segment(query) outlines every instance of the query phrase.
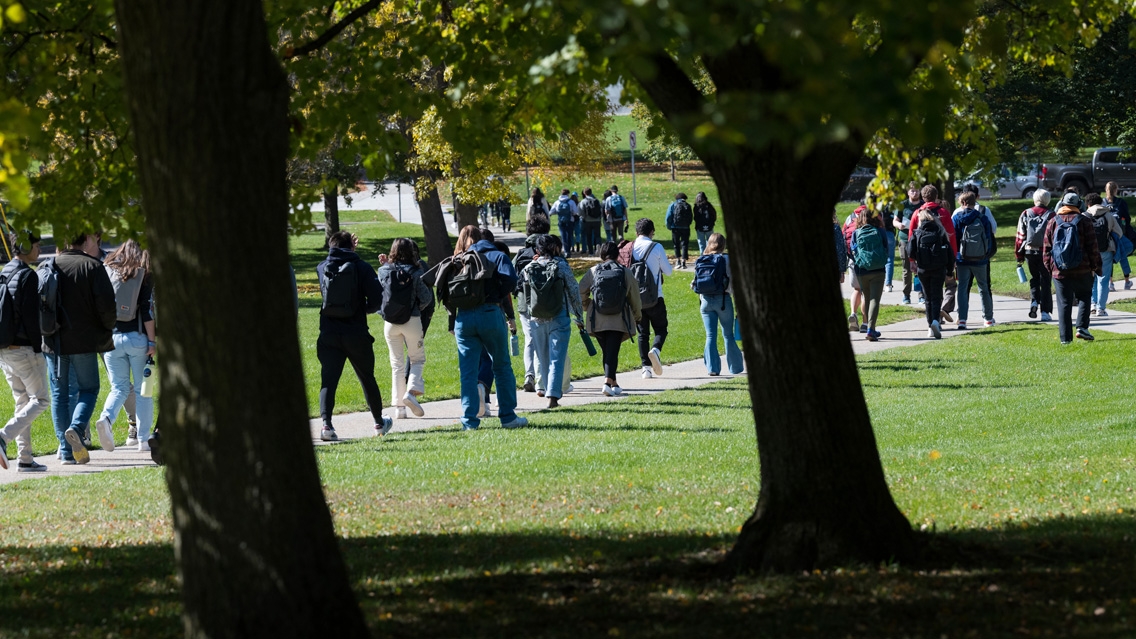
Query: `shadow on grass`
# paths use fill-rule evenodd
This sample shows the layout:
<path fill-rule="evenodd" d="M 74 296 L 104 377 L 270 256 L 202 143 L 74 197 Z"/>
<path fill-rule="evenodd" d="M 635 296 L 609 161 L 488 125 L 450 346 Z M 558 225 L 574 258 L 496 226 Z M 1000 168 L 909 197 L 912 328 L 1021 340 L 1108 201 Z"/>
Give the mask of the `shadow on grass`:
<path fill-rule="evenodd" d="M 735 539 L 732 533 L 669 532 L 639 534 L 559 532 L 378 536 L 346 539 L 341 543 L 359 600 L 376 636 L 548 637 L 637 636 L 690 637 L 781 636 L 854 636 L 995 637 L 1032 636 L 1127 637 L 1136 629 L 1136 576 L 1130 568 L 1136 560 L 1132 515 L 1046 520 L 1024 528 L 1014 525 L 995 530 L 943 533 L 930 537 L 925 565 L 909 567 L 858 566 L 812 574 L 722 580 L 716 566 Z M 30 636 L 178 636 L 181 630 L 170 546 L 71 549 L 63 547 L 0 549 L 5 568 L 0 575 L 0 635 L 28 632 Z"/>

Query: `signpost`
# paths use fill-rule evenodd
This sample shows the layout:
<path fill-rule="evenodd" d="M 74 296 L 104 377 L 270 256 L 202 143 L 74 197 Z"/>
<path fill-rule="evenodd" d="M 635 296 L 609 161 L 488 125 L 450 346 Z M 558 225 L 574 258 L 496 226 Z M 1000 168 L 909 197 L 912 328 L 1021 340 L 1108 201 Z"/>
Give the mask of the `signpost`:
<path fill-rule="evenodd" d="M 636 132 L 633 129 L 629 134 L 629 143 L 631 154 L 631 168 L 633 184 L 633 205 L 637 206 L 637 195 L 635 171 L 635 153 L 637 142 Z"/>

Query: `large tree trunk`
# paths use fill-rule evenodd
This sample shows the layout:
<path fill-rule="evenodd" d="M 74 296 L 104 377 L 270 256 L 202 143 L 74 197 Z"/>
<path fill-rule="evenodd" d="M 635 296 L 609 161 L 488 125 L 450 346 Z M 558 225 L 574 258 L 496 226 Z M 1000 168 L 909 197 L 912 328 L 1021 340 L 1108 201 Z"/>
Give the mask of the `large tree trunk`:
<path fill-rule="evenodd" d="M 842 311 L 834 249 L 830 251 L 832 211 L 842 187 L 863 150 L 854 144 L 819 146 L 804 158 L 796 158 L 793 149 L 772 148 L 759 152 L 739 148 L 731 159 L 702 156 L 719 189 L 729 240 L 737 303 L 743 334 L 760 461 L 760 492 L 757 506 L 726 561 L 736 571 L 792 571 L 825 567 L 847 562 L 911 558 L 917 551 L 911 527 L 892 500 L 884 476 Z M 802 211 L 787 216 L 776 210 L 777 202 L 794 202 L 802 192 L 813 193 Z"/>
<path fill-rule="evenodd" d="M 324 204 L 325 236 L 324 250 L 328 250 L 328 241 L 332 234 L 339 232 L 340 228 L 338 202 L 338 188 L 331 188 L 325 190 L 323 194 Z"/>
<path fill-rule="evenodd" d="M 370 636 L 349 584 L 323 493 L 310 438 L 298 340 L 293 317 L 294 310 L 288 284 L 286 158 L 288 151 L 287 88 L 284 73 L 270 50 L 260 0 L 116 0 L 118 27 L 148 231 L 163 308 L 160 330 L 163 444 L 175 531 L 175 551 L 182 584 L 183 616 L 187 637 Z M 256 238 L 256 254 L 234 266 L 232 246 L 216 233 L 223 227 L 228 238 Z M 247 186 L 256 184 L 262 194 L 249 206 Z"/>
<path fill-rule="evenodd" d="M 431 179 L 420 178 L 415 180 L 415 185 L 428 255 L 428 261 L 431 265 L 435 265 L 440 261 L 453 253 L 453 249 L 444 212 L 441 206 L 440 199 L 435 181 Z"/>
<path fill-rule="evenodd" d="M 459 230 L 469 225 L 480 226 L 480 209 L 478 205 L 474 204 L 469 204 L 459 201 L 457 203 L 457 217 Z"/>

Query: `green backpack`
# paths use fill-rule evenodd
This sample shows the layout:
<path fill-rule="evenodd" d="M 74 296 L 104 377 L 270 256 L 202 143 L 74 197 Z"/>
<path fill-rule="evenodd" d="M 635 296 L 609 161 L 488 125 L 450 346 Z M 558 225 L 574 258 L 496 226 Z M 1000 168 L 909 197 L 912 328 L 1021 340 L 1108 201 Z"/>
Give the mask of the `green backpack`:
<path fill-rule="evenodd" d="M 559 265 L 557 260 L 542 261 L 531 262 L 525 269 L 524 273 L 526 290 L 525 295 L 528 305 L 528 313 L 531 317 L 543 319 L 551 319 L 557 317 L 563 312 L 565 304 L 565 285 L 564 280 L 559 274 Z"/>
<path fill-rule="evenodd" d="M 885 268 L 888 258 L 886 244 L 882 231 L 873 226 L 865 226 L 856 230 L 853 236 L 854 263 L 857 268 L 867 271 L 879 270 Z"/>

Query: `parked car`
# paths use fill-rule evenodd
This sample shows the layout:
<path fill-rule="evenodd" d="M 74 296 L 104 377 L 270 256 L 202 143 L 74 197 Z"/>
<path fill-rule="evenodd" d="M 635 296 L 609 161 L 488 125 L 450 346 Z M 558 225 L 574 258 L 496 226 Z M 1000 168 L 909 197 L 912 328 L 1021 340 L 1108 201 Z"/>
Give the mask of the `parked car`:
<path fill-rule="evenodd" d="M 841 194 L 840 201 L 858 201 L 864 198 L 868 184 L 876 177 L 875 169 L 864 167 L 856 167 L 850 176 L 847 184 Z"/>
<path fill-rule="evenodd" d="M 1072 186 L 1077 187 L 1082 195 L 1092 192 L 1103 193 L 1106 182 L 1115 181 L 1122 191 L 1130 191 L 1136 188 L 1136 159 L 1131 152 L 1119 147 L 1105 147 L 1095 151 L 1091 162 L 1072 164 L 1042 164 L 1042 182 L 1047 189 L 1057 194 Z"/>
<path fill-rule="evenodd" d="M 964 180 L 956 181 L 954 185 L 956 193 L 961 191 L 967 184 L 976 184 L 979 188 L 979 197 L 987 199 L 1030 199 L 1039 185 L 1036 168 L 1023 175 L 1013 175 L 1009 167 L 1002 166 L 1000 178 L 990 186 L 984 185 L 983 181 L 977 178 L 975 174 Z"/>

